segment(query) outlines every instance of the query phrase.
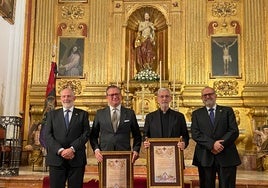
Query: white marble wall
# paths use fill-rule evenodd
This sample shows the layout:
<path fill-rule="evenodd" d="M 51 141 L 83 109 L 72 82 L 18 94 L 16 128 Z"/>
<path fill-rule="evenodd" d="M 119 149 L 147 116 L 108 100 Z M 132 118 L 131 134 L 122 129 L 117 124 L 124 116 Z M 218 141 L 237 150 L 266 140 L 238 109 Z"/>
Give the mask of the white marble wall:
<path fill-rule="evenodd" d="M 1 43 L 0 48 L 0 115 L 9 116 L 19 116 L 19 110 L 20 100 L 21 70 L 23 58 L 24 27 L 25 13 L 25 8 L 26 0 L 20 0 L 16 2 L 15 19 L 15 24 L 13 25 L 10 24 L 0 16 L 0 26 L 1 30 L 0 39 Z"/>

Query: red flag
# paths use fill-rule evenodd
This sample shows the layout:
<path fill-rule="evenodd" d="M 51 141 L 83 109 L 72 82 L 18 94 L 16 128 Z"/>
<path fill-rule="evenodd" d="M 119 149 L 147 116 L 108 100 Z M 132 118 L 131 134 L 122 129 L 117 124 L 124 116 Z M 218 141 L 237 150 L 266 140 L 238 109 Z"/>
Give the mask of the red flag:
<path fill-rule="evenodd" d="M 41 131 L 39 140 L 42 146 L 44 147 L 46 146 L 45 141 L 44 134 L 45 134 L 46 116 L 48 111 L 55 109 L 56 105 L 56 80 L 57 68 L 57 64 L 54 62 L 52 62 L 48 81 L 46 91 L 46 97 L 43 112 L 43 117 Z"/>
<path fill-rule="evenodd" d="M 49 111 L 55 108 L 56 104 L 56 88 L 55 90 L 56 82 L 57 64 L 54 62 L 52 62 L 51 65 L 50 73 L 46 90 L 46 97 L 45 104 L 43 112 L 43 116 L 44 115 Z"/>

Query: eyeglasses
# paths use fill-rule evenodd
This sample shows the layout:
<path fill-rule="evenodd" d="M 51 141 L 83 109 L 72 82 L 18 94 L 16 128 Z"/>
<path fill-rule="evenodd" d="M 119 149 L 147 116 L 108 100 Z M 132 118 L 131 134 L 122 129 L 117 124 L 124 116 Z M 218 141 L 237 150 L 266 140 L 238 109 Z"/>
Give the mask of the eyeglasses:
<path fill-rule="evenodd" d="M 117 97 L 121 94 L 119 93 L 114 93 L 112 94 L 107 94 L 107 96 L 112 97 Z"/>
<path fill-rule="evenodd" d="M 171 96 L 169 95 L 160 95 L 159 98 L 169 98 Z"/>
<path fill-rule="evenodd" d="M 202 97 L 206 97 L 214 95 L 215 93 L 214 92 L 212 93 L 203 94 Z"/>

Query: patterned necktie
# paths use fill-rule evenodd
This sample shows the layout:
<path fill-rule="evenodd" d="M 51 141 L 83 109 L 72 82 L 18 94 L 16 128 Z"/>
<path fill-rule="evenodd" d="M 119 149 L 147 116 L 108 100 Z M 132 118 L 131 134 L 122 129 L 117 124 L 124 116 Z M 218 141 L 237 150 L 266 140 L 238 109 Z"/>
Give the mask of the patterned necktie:
<path fill-rule="evenodd" d="M 65 123 L 67 130 L 69 126 L 69 112 L 72 112 L 68 109 L 64 111 L 66 112 L 64 119 L 65 119 Z"/>
<path fill-rule="evenodd" d="M 111 119 L 114 131 L 115 133 L 117 129 L 118 119 L 118 118 L 116 110 L 118 109 L 114 108 L 113 111 L 112 115 L 112 119 Z"/>
<path fill-rule="evenodd" d="M 214 109 L 212 108 L 209 109 L 209 113 L 210 119 L 212 124 L 214 125 L 214 119 L 215 121 L 214 113 Z"/>

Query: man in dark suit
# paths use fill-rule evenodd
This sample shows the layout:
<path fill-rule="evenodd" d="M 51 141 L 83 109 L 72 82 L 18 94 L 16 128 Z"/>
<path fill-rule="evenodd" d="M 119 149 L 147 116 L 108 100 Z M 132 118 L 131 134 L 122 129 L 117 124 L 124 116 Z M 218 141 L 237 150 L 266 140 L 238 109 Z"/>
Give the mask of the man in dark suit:
<path fill-rule="evenodd" d="M 137 158 L 138 160 L 141 143 L 141 135 L 137 121 L 136 116 L 133 110 L 126 108 L 121 105 L 122 98 L 121 91 L 117 86 L 112 85 L 107 87 L 106 92 L 106 97 L 108 102 L 108 106 L 103 109 L 98 110 L 95 116 L 90 136 L 90 142 L 96 158 L 98 162 L 102 162 L 103 158 L 101 151 L 129 151 L 133 150 L 133 155 L 132 162 L 134 163 Z M 131 149 L 131 134 L 133 138 L 133 145 Z M 117 118 L 113 118 L 115 114 Z M 113 120 L 116 119 L 116 121 Z"/>
<path fill-rule="evenodd" d="M 182 142 L 178 142 L 178 147 L 182 150 L 183 150 L 188 146 L 189 142 L 189 135 L 186 124 L 185 118 L 183 114 L 177 111 L 175 111 L 169 108 L 169 105 L 171 101 L 171 93 L 169 89 L 165 88 L 160 88 L 157 93 L 157 100 L 159 104 L 160 108 L 157 110 L 146 115 L 144 129 L 144 146 L 145 148 L 149 147 L 150 144 L 146 138 L 171 138 L 178 137 L 176 138 L 182 137 Z"/>
<path fill-rule="evenodd" d="M 49 112 L 47 116 L 47 120 L 45 136 L 47 149 L 46 164 L 49 165 L 50 188 L 65 188 L 66 180 L 68 184 L 68 188 L 83 188 L 83 180 L 86 162 L 86 158 L 85 145 L 89 138 L 89 133 L 90 129 L 89 125 L 88 114 L 86 111 L 79 109 L 75 108 L 74 105 L 75 95 L 71 88 L 66 88 L 61 91 L 61 102 L 63 107 L 59 109 L 55 110 Z"/>
<path fill-rule="evenodd" d="M 191 128 L 192 138 L 195 140 L 196 144 L 193 161 L 193 165 L 198 167 L 199 174 L 200 188 L 215 188 L 216 173 L 218 174 L 219 184 L 219 188 L 235 188 L 237 166 L 241 163 L 240 158 L 235 143 L 235 141 L 239 135 L 239 131 L 234 112 L 231 107 L 221 106 L 216 104 L 216 100 L 217 96 L 214 89 L 210 87 L 205 87 L 201 92 L 201 98 L 205 106 L 196 110 L 192 114 L 192 123 Z"/>

